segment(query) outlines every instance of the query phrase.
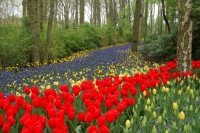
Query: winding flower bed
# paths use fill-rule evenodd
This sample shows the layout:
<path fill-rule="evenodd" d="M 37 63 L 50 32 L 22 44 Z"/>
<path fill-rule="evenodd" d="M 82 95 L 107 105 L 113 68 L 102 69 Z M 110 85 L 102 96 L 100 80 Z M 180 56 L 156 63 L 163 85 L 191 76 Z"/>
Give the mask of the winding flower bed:
<path fill-rule="evenodd" d="M 152 67 L 146 74 L 140 73 L 135 73 L 134 76 L 122 76 L 106 77 L 102 79 L 90 80 L 83 80 L 79 85 L 75 84 L 71 86 L 64 84 L 58 86 L 46 88 L 42 93 L 38 87 L 34 86 L 25 86 L 23 90 L 25 96 L 16 96 L 14 93 L 4 97 L 4 93 L 0 93 L 0 132 L 9 133 L 19 132 L 24 133 L 51 133 L 49 132 L 58 133 L 82 133 L 86 132 L 91 133 L 103 133 L 138 132 L 147 132 L 150 130 L 154 132 L 182 131 L 199 131 L 198 125 L 200 118 L 198 113 L 199 109 L 199 89 L 200 80 L 198 79 L 198 75 L 194 75 L 192 71 L 186 73 L 174 72 L 170 71 L 176 68 L 176 62 L 168 62 L 164 65 L 159 67 L 158 69 Z M 195 69 L 200 67 L 200 61 L 193 61 L 192 66 Z M 188 103 L 182 103 L 182 101 L 187 101 Z M 179 99 L 175 96 L 180 95 Z M 197 110 L 193 108 L 197 106 Z"/>

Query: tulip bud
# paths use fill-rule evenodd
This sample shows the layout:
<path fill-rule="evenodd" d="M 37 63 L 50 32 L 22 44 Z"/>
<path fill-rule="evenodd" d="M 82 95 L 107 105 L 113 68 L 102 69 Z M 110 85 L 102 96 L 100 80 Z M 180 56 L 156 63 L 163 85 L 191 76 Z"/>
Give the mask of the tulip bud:
<path fill-rule="evenodd" d="M 190 86 L 187 86 L 186 90 L 187 88 L 187 91 L 190 91 Z"/>
<path fill-rule="evenodd" d="M 181 95 L 182 93 L 182 91 L 180 89 L 178 92 L 178 95 Z"/>
<path fill-rule="evenodd" d="M 195 100 L 197 103 L 199 99 L 198 97 L 198 95 Z"/>
<path fill-rule="evenodd" d="M 169 92 L 169 88 L 167 87 L 165 90 L 166 94 L 167 93 Z"/>
<path fill-rule="evenodd" d="M 185 114 L 182 110 L 179 114 L 179 118 L 180 120 L 184 120 L 185 118 Z"/>
<path fill-rule="evenodd" d="M 130 120 L 126 120 L 125 124 L 126 128 L 130 128 L 131 122 Z"/>
<path fill-rule="evenodd" d="M 157 116 L 156 112 L 154 110 L 153 112 L 153 118 L 156 118 Z"/>
<path fill-rule="evenodd" d="M 165 133 L 169 133 L 167 129 L 166 128 Z"/>
<path fill-rule="evenodd" d="M 158 123 L 161 123 L 162 121 L 162 117 L 160 115 L 157 120 L 158 120 Z"/>
<path fill-rule="evenodd" d="M 148 112 L 151 112 L 151 106 L 148 106 Z"/>
<path fill-rule="evenodd" d="M 132 117 L 131 119 L 131 124 L 135 123 L 134 122 L 134 119 Z"/>
<path fill-rule="evenodd" d="M 166 100 L 166 96 L 164 96 L 164 100 Z"/>
<path fill-rule="evenodd" d="M 190 91 L 191 96 L 192 95 L 194 94 L 192 88 Z"/>
<path fill-rule="evenodd" d="M 153 124 L 152 133 L 156 133 L 157 131 L 156 132 L 156 128 Z"/>
<path fill-rule="evenodd" d="M 189 96 L 187 99 L 187 102 L 190 102 Z"/>
<path fill-rule="evenodd" d="M 143 96 L 146 96 L 146 91 L 143 91 Z"/>
<path fill-rule="evenodd" d="M 195 111 L 196 115 L 198 112 L 198 108 L 196 108 Z"/>
<path fill-rule="evenodd" d="M 171 82 L 167 81 L 167 85 L 170 85 L 170 83 Z"/>
<path fill-rule="evenodd" d="M 187 132 L 189 130 L 190 126 L 189 124 L 185 125 L 184 126 L 184 131 Z"/>
<path fill-rule="evenodd" d="M 142 126 L 145 127 L 146 127 L 146 122 L 147 120 L 145 115 L 142 122 Z"/>
<path fill-rule="evenodd" d="M 162 90 L 162 92 L 165 92 L 165 87 L 163 85 Z"/>
<path fill-rule="evenodd" d="M 193 111 L 193 105 L 190 105 L 189 110 L 192 111 Z"/>
<path fill-rule="evenodd" d="M 147 105 L 150 105 L 150 99 L 148 97 L 147 101 Z"/>
<path fill-rule="evenodd" d="M 190 110 L 189 109 L 188 105 L 187 107 L 186 105 L 186 111 Z"/>
<path fill-rule="evenodd" d="M 178 108 L 177 102 L 174 102 L 173 105 L 173 109 L 175 110 L 179 109 Z"/>
<path fill-rule="evenodd" d="M 148 109 L 147 105 L 145 105 L 144 110 L 147 111 Z"/>
<path fill-rule="evenodd" d="M 176 122 L 173 121 L 172 127 L 175 129 L 177 128 Z"/>
<path fill-rule="evenodd" d="M 184 82 L 182 79 L 180 85 L 183 86 Z"/>
<path fill-rule="evenodd" d="M 138 109 L 138 104 L 136 104 L 135 107 L 135 109 Z"/>
<path fill-rule="evenodd" d="M 154 95 L 157 94 L 157 90 L 155 89 L 153 89 L 153 93 Z"/>
<path fill-rule="evenodd" d="M 151 104 L 151 108 L 154 108 L 154 104 L 152 102 Z"/>

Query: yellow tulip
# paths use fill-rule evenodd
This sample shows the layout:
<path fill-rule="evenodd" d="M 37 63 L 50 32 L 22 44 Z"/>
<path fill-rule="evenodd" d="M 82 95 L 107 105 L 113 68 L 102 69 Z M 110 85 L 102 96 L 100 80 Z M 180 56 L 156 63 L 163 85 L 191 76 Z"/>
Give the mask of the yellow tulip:
<path fill-rule="evenodd" d="M 158 123 L 161 123 L 162 121 L 162 117 L 160 115 L 157 120 L 158 120 Z"/>
<path fill-rule="evenodd" d="M 130 128 L 131 122 L 130 120 L 126 120 L 125 124 L 126 128 Z"/>
<path fill-rule="evenodd" d="M 174 102 L 173 105 L 173 109 L 175 110 L 179 109 L 178 108 L 177 102 Z"/>
<path fill-rule="evenodd" d="M 179 114 L 179 118 L 180 120 L 184 120 L 185 118 L 185 114 L 182 110 Z"/>

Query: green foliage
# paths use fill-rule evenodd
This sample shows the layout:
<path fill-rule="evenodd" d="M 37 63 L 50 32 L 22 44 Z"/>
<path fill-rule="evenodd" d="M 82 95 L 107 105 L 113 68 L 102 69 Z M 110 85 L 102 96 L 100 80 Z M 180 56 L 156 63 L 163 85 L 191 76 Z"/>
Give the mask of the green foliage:
<path fill-rule="evenodd" d="M 176 58 L 176 50 L 177 34 L 177 30 L 175 30 L 170 34 L 164 34 L 157 38 L 156 37 L 155 35 L 150 35 L 147 39 L 147 41 L 144 47 L 141 51 L 145 59 L 157 62 L 164 62 L 170 60 L 172 60 L 175 56 Z M 153 39 L 150 39 L 151 38 Z"/>
<path fill-rule="evenodd" d="M 117 26 L 116 28 L 111 25 L 104 25 L 100 27 L 86 23 L 80 26 L 70 26 L 67 30 L 61 26 L 59 27 L 53 26 L 51 34 L 51 44 L 49 54 L 49 60 L 54 60 L 63 58 L 72 54 L 79 51 L 88 50 L 99 48 L 103 46 L 112 45 L 124 42 L 131 41 L 132 35 L 132 29 L 127 22 L 123 22 L 125 23 L 121 27 Z M 17 64 L 21 66 L 25 66 L 25 64 L 31 62 L 32 55 L 31 51 L 32 47 L 32 39 L 30 35 L 30 30 L 27 29 L 28 24 L 24 18 L 23 26 L 15 26 L 11 25 L 9 26 L 5 25 L 0 27 L 0 34 L 2 35 L 0 38 L 0 56 L 3 67 L 10 66 L 14 66 Z M 45 24 L 44 32 L 40 32 L 40 53 L 42 62 L 44 54 L 46 45 L 46 33 L 47 25 Z"/>
<path fill-rule="evenodd" d="M 3 66 L 12 66 L 17 64 L 19 65 L 23 65 L 27 62 L 29 58 L 28 56 L 31 50 L 30 44 L 31 42 L 31 37 L 24 31 L 20 28 L 13 26 L 1 26 L 0 29 L 0 35 L 1 33 L 0 42 L 0 53 L 2 58 L 2 62 Z"/>
<path fill-rule="evenodd" d="M 193 55 L 193 59 L 198 60 L 200 59 L 200 44 L 199 46 L 200 42 L 200 7 L 199 9 L 200 5 L 200 1 L 196 0 L 194 0 L 194 5 L 193 20 L 193 44 L 192 42 L 193 48 L 192 47 Z"/>

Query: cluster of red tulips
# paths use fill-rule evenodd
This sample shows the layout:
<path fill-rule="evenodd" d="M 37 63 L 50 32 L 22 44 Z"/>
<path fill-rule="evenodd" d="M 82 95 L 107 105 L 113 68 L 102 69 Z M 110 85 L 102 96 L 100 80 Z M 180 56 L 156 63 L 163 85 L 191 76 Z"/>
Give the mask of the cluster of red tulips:
<path fill-rule="evenodd" d="M 26 86 L 24 88 L 25 97 L 11 94 L 5 97 L 3 93 L 0 93 L 0 130 L 5 133 L 10 132 L 14 127 L 17 132 L 26 133 L 41 133 L 45 131 L 47 132 L 60 133 L 75 132 L 75 128 L 83 123 L 89 124 L 85 129 L 90 133 L 109 133 L 110 130 L 108 125 L 118 119 L 121 113 L 127 109 L 128 107 L 133 106 L 136 101 L 138 101 L 134 99 L 138 92 L 142 92 L 146 98 L 150 95 L 149 90 L 151 88 L 153 88 L 162 84 L 166 84 L 170 79 L 175 78 L 182 77 L 190 75 L 191 76 L 193 75 L 192 71 L 184 73 L 176 72 L 170 73 L 170 70 L 176 68 L 176 61 L 172 62 L 167 62 L 165 66 L 160 66 L 159 69 L 151 68 L 147 74 L 136 74 L 133 76 L 126 76 L 122 77 L 116 76 L 112 78 L 110 77 L 106 78 L 103 80 L 96 80 L 95 84 L 92 80 L 83 81 L 81 85 L 75 85 L 71 88 L 67 85 L 61 85 L 58 90 L 53 88 L 47 89 L 41 94 L 39 89 L 34 86 L 30 87 Z M 200 61 L 192 61 L 193 68 L 200 68 Z M 67 123 L 70 121 L 71 125 Z"/>

